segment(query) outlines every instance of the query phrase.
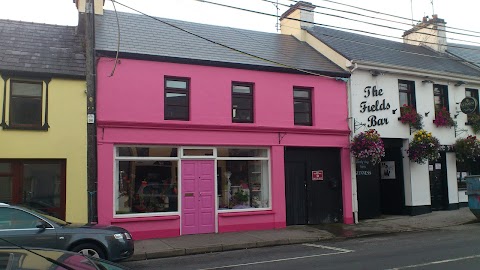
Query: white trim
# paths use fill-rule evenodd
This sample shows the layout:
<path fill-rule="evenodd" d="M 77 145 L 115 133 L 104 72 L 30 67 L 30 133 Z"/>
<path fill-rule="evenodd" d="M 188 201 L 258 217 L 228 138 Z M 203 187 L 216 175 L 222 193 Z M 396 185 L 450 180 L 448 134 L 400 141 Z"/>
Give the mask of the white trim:
<path fill-rule="evenodd" d="M 179 216 L 181 212 L 177 211 L 175 212 L 159 212 L 141 213 L 121 214 L 115 214 L 114 217 L 116 219 L 137 218 L 135 217 L 156 217 L 175 216 Z"/>
<path fill-rule="evenodd" d="M 271 206 L 268 208 L 252 208 L 234 209 L 220 209 L 219 208 L 218 213 L 230 213 L 253 212 L 266 211 L 270 211 L 272 210 Z"/>
<path fill-rule="evenodd" d="M 177 174 L 177 200 L 178 208 L 177 208 L 179 215 L 179 231 L 180 237 L 182 234 L 182 226 L 183 228 L 182 219 L 182 203 L 183 197 L 180 195 L 183 194 L 182 187 L 182 160 L 179 160 L 177 166 L 178 167 Z"/>
<path fill-rule="evenodd" d="M 215 159 L 220 160 L 230 160 L 247 161 L 264 160 L 269 160 L 269 157 L 218 157 Z"/>
<path fill-rule="evenodd" d="M 218 233 L 218 199 L 219 201 L 218 192 L 218 179 L 217 174 L 218 176 L 217 167 L 217 159 L 214 159 L 214 200 L 215 198 L 214 207 L 214 219 L 215 225 L 214 223 L 215 229 L 215 233 Z M 216 147 L 215 150 L 216 152 Z"/>
<path fill-rule="evenodd" d="M 214 146 L 209 146 L 211 147 L 205 146 L 181 146 L 180 148 L 179 146 L 180 153 L 179 158 L 184 159 L 215 159 L 216 157 L 216 147 Z M 210 156 L 185 156 L 183 151 L 187 149 L 190 150 L 212 150 L 212 155 Z"/>
<path fill-rule="evenodd" d="M 176 160 L 180 160 L 180 158 L 176 157 L 135 157 L 131 156 L 133 157 L 118 157 L 114 158 L 117 160 L 136 161 L 158 161 L 156 160 L 163 161 Z"/>

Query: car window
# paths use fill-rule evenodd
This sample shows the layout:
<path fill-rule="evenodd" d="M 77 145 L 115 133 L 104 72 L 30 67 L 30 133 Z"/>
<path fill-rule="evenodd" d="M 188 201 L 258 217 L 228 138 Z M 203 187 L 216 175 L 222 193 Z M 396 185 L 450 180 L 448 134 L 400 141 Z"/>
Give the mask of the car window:
<path fill-rule="evenodd" d="M 0 229 L 34 229 L 38 223 L 42 221 L 42 220 L 35 216 L 21 210 L 10 208 L 2 207 L 0 210 Z"/>

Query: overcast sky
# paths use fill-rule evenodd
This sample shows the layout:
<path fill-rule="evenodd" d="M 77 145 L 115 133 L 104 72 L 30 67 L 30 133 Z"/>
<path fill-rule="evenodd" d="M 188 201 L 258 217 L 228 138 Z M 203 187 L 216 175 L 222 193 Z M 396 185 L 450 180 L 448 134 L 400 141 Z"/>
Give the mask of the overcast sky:
<path fill-rule="evenodd" d="M 135 8 L 150 15 L 161 17 L 247 29 L 270 32 L 276 32 L 276 18 L 214 5 L 193 0 L 117 0 L 119 2 Z M 480 36 L 480 24 L 478 24 L 480 1 L 474 0 L 433 0 L 434 4 L 433 8 L 430 0 L 332 0 L 341 3 L 407 18 L 412 18 L 412 2 L 413 4 L 413 18 L 420 21 L 423 16 L 431 16 L 434 12 L 447 22 L 447 26 L 479 32 L 470 34 Z M 66 25 L 76 25 L 78 18 L 75 5 L 72 0 L 0 0 L 0 19 L 7 19 Z M 315 8 L 319 12 L 339 15 L 350 18 L 367 21 L 402 29 L 407 30 L 410 26 L 391 22 L 369 19 L 361 16 L 336 12 L 327 8 L 331 8 L 351 11 L 372 16 L 385 18 L 406 23 L 412 23 L 407 20 L 384 16 L 336 4 L 323 0 L 310 0 L 313 4 L 321 6 L 326 8 Z M 314 22 L 318 23 L 356 29 L 362 29 L 366 31 L 401 37 L 402 31 L 383 28 L 316 13 Z M 276 6 L 264 0 L 209 0 L 211 1 L 272 14 L 276 14 Z M 449 38 L 463 39 L 480 43 L 480 38 L 446 33 Z M 286 0 L 278 0 L 280 4 L 292 5 L 293 1 Z M 110 1 L 106 0 L 105 9 L 113 9 Z M 279 15 L 288 9 L 284 6 L 279 5 Z M 117 10 L 128 12 L 134 12 L 118 5 Z M 455 39 L 449 42 L 464 43 Z M 459 30 L 447 29 L 451 31 L 459 32 Z M 479 46 L 480 44 L 466 43 Z"/>

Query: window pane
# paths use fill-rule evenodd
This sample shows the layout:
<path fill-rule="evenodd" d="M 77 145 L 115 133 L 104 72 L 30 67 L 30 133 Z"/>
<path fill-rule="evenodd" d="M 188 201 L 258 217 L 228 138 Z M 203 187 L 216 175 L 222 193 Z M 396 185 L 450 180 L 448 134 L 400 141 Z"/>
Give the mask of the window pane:
<path fill-rule="evenodd" d="M 213 156 L 213 149 L 184 149 L 183 151 L 183 155 L 186 156 Z"/>
<path fill-rule="evenodd" d="M 11 88 L 12 96 L 20 96 L 37 97 L 41 97 L 42 95 L 42 83 L 28 83 L 16 82 L 12 82 L 11 84 L 12 90 Z"/>
<path fill-rule="evenodd" d="M 233 108 L 242 109 L 251 109 L 252 107 L 252 98 L 250 97 L 238 97 L 234 96 L 233 98 L 232 96 L 232 102 Z"/>
<path fill-rule="evenodd" d="M 165 110 L 165 118 L 168 119 L 188 120 L 188 107 L 180 106 L 170 106 L 166 105 Z"/>
<path fill-rule="evenodd" d="M 311 122 L 310 114 L 308 113 L 295 113 L 294 118 L 295 124 L 300 124 L 309 125 Z"/>
<path fill-rule="evenodd" d="M 295 89 L 294 92 L 294 97 L 297 98 L 310 98 L 310 90 L 301 90 Z"/>
<path fill-rule="evenodd" d="M 217 148 L 217 156 L 220 157 L 268 157 L 268 150 L 266 149 L 260 149 L 240 148 Z"/>
<path fill-rule="evenodd" d="M 268 208 L 270 204 L 269 199 L 269 185 L 268 164 L 268 160 L 238 161 L 223 161 L 219 160 L 217 170 L 219 181 L 218 185 L 219 209 L 237 209 L 260 208 Z"/>
<path fill-rule="evenodd" d="M 18 97 L 12 97 L 10 107 L 11 105 L 10 113 L 11 120 L 13 125 L 34 125 L 39 126 L 41 125 L 42 111 L 42 104 L 41 99 L 36 98 Z"/>
<path fill-rule="evenodd" d="M 253 119 L 251 110 L 245 110 L 233 109 L 233 119 L 239 121 L 244 121 L 251 122 L 252 120 Z"/>
<path fill-rule="evenodd" d="M 399 92 L 399 96 L 400 106 L 406 105 L 410 105 L 409 103 L 408 94 L 404 92 Z"/>
<path fill-rule="evenodd" d="M 58 218 L 58 214 L 49 211 L 49 208 L 60 207 L 61 205 L 62 182 L 61 175 L 61 164 L 23 164 L 23 199 L 26 204 L 36 209 L 40 210 Z"/>
<path fill-rule="evenodd" d="M 465 93 L 466 97 L 473 97 L 472 92 L 474 91 L 470 90 L 465 90 Z"/>
<path fill-rule="evenodd" d="M 166 80 L 166 87 L 169 88 L 183 89 L 187 89 L 187 81 L 175 80 Z"/>
<path fill-rule="evenodd" d="M 38 217 L 17 209 L 5 208 L 0 208 L 0 229 L 36 229 L 37 222 L 42 221 Z"/>
<path fill-rule="evenodd" d="M 124 156 L 145 157 L 177 157 L 177 148 L 169 147 L 135 147 L 131 146 L 133 147 L 118 147 L 118 156 Z"/>
<path fill-rule="evenodd" d="M 118 190 L 116 192 L 116 214 L 144 213 L 159 212 L 178 212 L 178 187 L 177 185 L 178 161 L 119 161 L 117 175 L 118 176 L 117 183 Z"/>
<path fill-rule="evenodd" d="M 7 203 L 11 203 L 12 201 L 12 182 L 11 177 L 0 177 L 0 202 Z"/>
<path fill-rule="evenodd" d="M 404 83 L 399 83 L 399 90 L 402 91 L 406 91 L 404 92 L 408 91 L 408 84 Z"/>
<path fill-rule="evenodd" d="M 187 93 L 168 92 L 167 91 L 165 101 L 166 105 L 180 105 L 187 106 L 188 104 L 188 102 Z"/>
<path fill-rule="evenodd" d="M 299 112 L 310 112 L 310 103 L 308 102 L 301 102 L 295 101 L 294 104 L 294 110 L 296 113 Z"/>
<path fill-rule="evenodd" d="M 249 86 L 234 85 L 233 88 L 233 93 L 248 94 L 252 93 L 251 92 L 251 87 Z"/>
<path fill-rule="evenodd" d="M 11 171 L 11 163 L 0 163 L 0 173 L 10 173 Z"/>

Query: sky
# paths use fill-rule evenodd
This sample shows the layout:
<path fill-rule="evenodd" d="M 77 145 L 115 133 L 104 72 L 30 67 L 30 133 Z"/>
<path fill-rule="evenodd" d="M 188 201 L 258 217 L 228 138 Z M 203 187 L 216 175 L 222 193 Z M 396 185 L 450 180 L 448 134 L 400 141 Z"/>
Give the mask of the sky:
<path fill-rule="evenodd" d="M 377 34 L 382 34 L 400 38 L 404 30 L 411 28 L 411 20 L 402 19 L 369 12 L 345 6 L 349 5 L 411 19 L 413 9 L 413 18 L 420 21 L 423 16 L 431 16 L 434 12 L 447 22 L 447 27 L 454 27 L 478 32 L 469 34 L 479 36 L 475 37 L 448 33 L 449 42 L 460 43 L 480 46 L 480 25 L 477 21 L 480 1 L 474 0 L 433 0 L 433 8 L 431 0 L 310 0 L 310 2 L 323 8 L 315 8 L 315 23 L 353 29 L 358 29 Z M 203 23 L 268 32 L 276 32 L 277 18 L 218 6 L 194 0 L 117 0 L 117 2 L 127 5 L 153 16 Z M 77 25 L 78 16 L 73 0 L 0 0 L 0 19 L 6 19 L 65 25 Z M 276 15 L 277 11 L 273 2 L 278 0 L 210 0 L 210 1 Z M 380 27 L 318 13 L 326 13 L 402 29 L 398 30 Z M 339 9 L 376 17 L 403 22 L 401 24 L 380 20 L 369 19 L 363 16 L 334 11 L 330 9 Z M 295 1 L 287 0 L 279 0 L 278 11 L 280 15 L 289 8 L 283 5 L 291 5 Z M 117 10 L 124 12 L 134 12 L 117 4 Z M 113 9 L 111 1 L 106 0 L 105 9 Z M 459 30 L 447 28 L 448 31 L 465 33 Z M 452 39 L 458 39 L 477 42 L 476 44 Z M 402 41 L 394 38 L 384 37 L 393 40 Z M 335 4 L 331 2 L 337 2 L 342 4 Z"/>

